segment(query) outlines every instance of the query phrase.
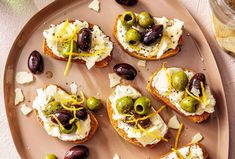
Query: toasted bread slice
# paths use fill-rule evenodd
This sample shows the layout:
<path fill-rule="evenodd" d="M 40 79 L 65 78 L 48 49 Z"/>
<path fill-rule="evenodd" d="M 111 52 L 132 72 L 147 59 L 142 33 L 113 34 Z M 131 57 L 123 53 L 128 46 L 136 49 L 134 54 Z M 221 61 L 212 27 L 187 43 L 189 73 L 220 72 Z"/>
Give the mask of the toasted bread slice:
<path fill-rule="evenodd" d="M 147 84 L 147 90 L 155 97 L 163 102 L 168 106 L 181 115 L 186 117 L 193 122 L 198 123 L 200 123 L 206 120 L 210 115 L 208 112 L 204 112 L 203 114 L 199 115 L 195 115 L 187 116 L 179 110 L 177 108 L 174 104 L 172 104 L 170 100 L 167 98 L 161 95 L 156 89 L 152 87 L 152 83 L 153 79 L 157 74 L 160 71 L 156 71 L 150 78 L 150 79 Z"/>
<path fill-rule="evenodd" d="M 87 110 L 91 120 L 91 128 L 89 133 L 88 136 L 87 136 L 84 138 L 80 140 L 71 141 L 67 140 L 66 142 L 77 143 L 75 144 L 80 144 L 84 143 L 92 138 L 96 132 L 99 126 L 98 122 L 96 118 L 91 112 Z M 41 119 L 38 114 L 38 110 L 37 109 L 33 109 L 35 114 L 38 121 L 44 129 L 44 124 L 42 120 Z M 58 88 L 69 94 L 69 93 L 59 86 L 56 85 Z"/>
<path fill-rule="evenodd" d="M 182 147 L 176 150 L 178 150 L 186 147 L 195 145 L 200 147 L 202 150 L 204 159 L 208 158 L 209 156 L 206 150 L 202 144 L 198 143 L 192 143 L 194 144 L 190 144 L 186 146 Z M 161 156 L 162 157 L 155 158 L 158 159 L 164 159 L 162 158 L 166 157 L 172 153 L 174 152 L 170 152 L 166 154 Z"/>
<path fill-rule="evenodd" d="M 118 15 L 118 17 L 116 19 L 113 30 L 113 35 L 117 42 L 120 46 L 124 52 L 128 53 L 130 55 L 139 59 L 146 60 L 160 60 L 168 57 L 173 56 L 180 52 L 181 51 L 181 47 L 183 43 L 183 40 L 182 35 L 180 38 L 178 42 L 178 46 L 174 49 L 171 49 L 167 51 L 161 56 L 159 58 L 156 56 L 151 56 L 149 57 L 139 53 L 135 51 L 131 52 L 127 49 L 125 49 L 121 43 L 118 38 L 117 31 L 117 25 L 119 18 L 120 20 L 121 15 Z"/>
<path fill-rule="evenodd" d="M 62 57 L 58 56 L 55 54 L 53 52 L 48 46 L 45 38 L 43 38 L 43 52 L 47 55 L 55 59 L 63 61 L 67 61 L 67 59 Z M 108 65 L 111 60 L 112 56 L 111 58 L 111 53 L 110 56 L 109 56 L 102 60 L 95 63 L 95 66 L 98 67 L 104 67 Z M 72 62 L 83 64 L 87 63 L 84 60 L 80 59 L 72 59 Z M 90 30 L 91 29 L 92 29 L 94 25 L 88 22 Z M 75 21 L 69 21 L 71 23 Z M 109 39 L 111 39 L 110 36 Z"/>

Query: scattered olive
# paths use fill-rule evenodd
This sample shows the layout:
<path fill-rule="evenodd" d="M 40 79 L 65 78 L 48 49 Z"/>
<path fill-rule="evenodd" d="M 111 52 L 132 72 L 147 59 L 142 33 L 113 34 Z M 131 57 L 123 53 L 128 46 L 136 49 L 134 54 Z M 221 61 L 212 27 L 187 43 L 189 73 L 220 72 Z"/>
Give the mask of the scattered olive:
<path fill-rule="evenodd" d="M 44 66 L 43 58 L 39 52 L 35 50 L 36 51 L 34 51 L 29 55 L 28 62 L 28 67 L 30 71 L 34 74 L 39 74 L 43 72 Z"/>
<path fill-rule="evenodd" d="M 114 72 L 116 73 L 123 78 L 127 80 L 134 80 L 137 74 L 137 73 L 136 69 L 132 66 L 126 63 L 119 63 L 121 64 L 116 64 L 113 68 Z"/>
<path fill-rule="evenodd" d="M 195 95 L 198 96 L 202 96 L 202 92 L 201 83 L 202 82 L 205 87 L 206 81 L 206 79 L 204 74 L 202 73 L 198 73 L 194 75 L 191 79 L 189 83 L 189 91 Z"/>
<path fill-rule="evenodd" d="M 89 155 L 89 150 L 86 146 L 80 145 L 76 145 L 78 146 L 75 146 L 69 149 L 66 153 L 64 159 L 86 159 Z"/>
<path fill-rule="evenodd" d="M 68 54 L 71 50 L 70 51 L 71 47 L 71 43 L 70 42 L 66 42 L 62 44 L 62 50 L 60 52 L 62 56 L 67 57 L 68 57 L 68 56 L 67 52 Z M 73 48 L 72 52 L 78 52 L 77 49 L 77 45 L 75 41 L 73 41 Z"/>
<path fill-rule="evenodd" d="M 65 134 L 70 134 L 76 131 L 77 128 L 75 124 L 72 124 L 68 125 L 63 127 L 65 128 L 59 127 L 61 132 Z"/>
<path fill-rule="evenodd" d="M 144 115 L 146 114 L 150 111 L 151 105 L 150 105 L 151 103 L 149 98 L 142 96 L 143 97 L 139 97 L 135 102 L 134 105 L 134 109 L 136 113 L 140 115 Z"/>
<path fill-rule="evenodd" d="M 146 28 L 152 26 L 154 23 L 154 21 L 151 15 L 147 12 L 140 12 L 142 13 L 138 14 L 137 18 L 138 20 L 138 24 L 142 27 Z"/>
<path fill-rule="evenodd" d="M 151 29 L 147 30 L 142 37 L 141 42 L 142 40 L 143 44 L 147 45 L 148 46 L 153 44 L 159 42 L 163 34 L 163 25 L 154 25 Z"/>
<path fill-rule="evenodd" d="M 116 0 L 116 2 L 122 5 L 131 6 L 135 5 L 138 1 L 139 0 Z"/>
<path fill-rule="evenodd" d="M 88 116 L 87 110 L 84 108 L 76 112 L 76 117 L 81 120 L 86 120 Z"/>
<path fill-rule="evenodd" d="M 116 102 L 116 107 L 118 111 L 118 113 L 123 114 L 123 113 L 127 113 L 129 111 L 133 108 L 133 101 L 131 97 L 125 96 L 126 97 L 119 98 Z"/>
<path fill-rule="evenodd" d="M 43 158 L 46 159 L 57 159 L 56 155 L 54 154 L 48 154 Z"/>
<path fill-rule="evenodd" d="M 65 126 L 69 125 L 70 118 L 71 120 L 73 117 L 71 113 L 69 111 L 65 110 L 60 110 L 54 113 L 54 114 L 63 126 Z M 57 124 L 58 124 L 55 118 L 52 116 L 51 119 L 51 121 Z"/>
<path fill-rule="evenodd" d="M 134 13 L 129 11 L 125 11 L 127 12 L 124 12 L 120 18 L 121 22 L 123 26 L 130 27 L 136 24 L 136 17 Z"/>
<path fill-rule="evenodd" d="M 178 91 L 182 91 L 185 90 L 186 87 L 188 83 L 188 78 L 185 72 L 183 71 L 179 71 L 175 73 L 174 73 L 171 78 L 173 88 Z"/>
<path fill-rule="evenodd" d="M 83 51 L 89 51 L 91 47 L 92 34 L 90 29 L 88 28 L 84 28 L 80 30 L 78 34 L 78 38 L 77 42 L 78 44 L 78 48 L 79 48 Z"/>
<path fill-rule="evenodd" d="M 94 97 L 89 97 L 86 102 L 86 105 L 88 109 L 94 111 L 92 110 L 97 110 L 101 108 L 102 106 L 101 100 Z"/>
<path fill-rule="evenodd" d="M 198 101 L 190 96 L 188 96 L 184 98 L 180 103 L 181 108 L 186 111 L 192 113 L 196 112 L 197 106 L 199 103 Z"/>
<path fill-rule="evenodd" d="M 129 29 L 126 33 L 125 37 L 126 35 L 126 42 L 130 45 L 135 45 L 139 44 L 140 40 L 141 40 L 141 36 L 139 32 L 135 29 Z"/>

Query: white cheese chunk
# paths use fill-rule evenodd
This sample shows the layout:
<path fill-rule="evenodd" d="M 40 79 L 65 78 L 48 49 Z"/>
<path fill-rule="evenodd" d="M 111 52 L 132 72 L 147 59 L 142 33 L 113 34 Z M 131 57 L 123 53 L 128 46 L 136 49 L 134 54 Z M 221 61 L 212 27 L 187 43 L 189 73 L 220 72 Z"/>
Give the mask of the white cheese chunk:
<path fill-rule="evenodd" d="M 174 129 L 179 129 L 180 125 L 179 121 L 178 120 L 176 115 L 175 115 L 171 117 L 168 123 L 168 127 Z"/>
<path fill-rule="evenodd" d="M 77 94 L 78 88 L 77 84 L 74 82 L 72 82 L 72 84 L 70 86 L 71 93 L 75 95 Z"/>
<path fill-rule="evenodd" d="M 24 84 L 29 83 L 33 81 L 33 77 L 32 73 L 26 72 L 18 72 L 16 75 L 16 82 L 19 84 Z"/>
<path fill-rule="evenodd" d="M 146 60 L 139 60 L 137 63 L 137 65 L 142 67 L 146 67 Z"/>
<path fill-rule="evenodd" d="M 203 138 L 203 136 L 199 133 L 198 133 L 194 135 L 192 139 L 191 143 L 195 143 L 200 142 Z"/>
<path fill-rule="evenodd" d="M 18 105 L 19 103 L 24 101 L 24 96 L 22 90 L 23 89 L 17 88 L 15 90 L 15 105 Z"/>
<path fill-rule="evenodd" d="M 99 6 L 100 3 L 99 0 L 94 0 L 89 4 L 88 8 L 89 8 L 97 12 L 99 12 L 100 7 Z"/>
<path fill-rule="evenodd" d="M 114 159 L 120 159 L 120 156 L 116 153 L 113 158 Z"/>
<path fill-rule="evenodd" d="M 29 107 L 25 104 L 23 104 L 20 109 L 21 109 L 21 111 L 25 116 L 29 114 L 30 112 L 31 114 L 32 108 Z"/>
<path fill-rule="evenodd" d="M 108 76 L 109 76 L 110 84 L 110 88 L 111 88 L 119 84 L 120 84 L 121 77 L 119 76 L 115 73 L 109 73 Z"/>

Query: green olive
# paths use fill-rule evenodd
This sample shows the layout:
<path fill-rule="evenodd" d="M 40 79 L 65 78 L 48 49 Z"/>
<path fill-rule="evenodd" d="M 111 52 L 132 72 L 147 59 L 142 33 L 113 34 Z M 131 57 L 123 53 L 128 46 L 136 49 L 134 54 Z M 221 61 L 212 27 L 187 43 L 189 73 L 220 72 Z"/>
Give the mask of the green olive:
<path fill-rule="evenodd" d="M 146 28 L 152 26 L 154 23 L 154 21 L 151 15 L 147 12 L 141 12 L 137 17 L 138 21 L 138 24 L 142 27 Z"/>
<path fill-rule="evenodd" d="M 137 30 L 133 29 L 129 29 L 126 33 L 126 42 L 130 45 L 135 45 L 139 44 L 139 43 L 141 39 L 141 35 L 140 34 Z"/>
<path fill-rule="evenodd" d="M 181 108 L 186 111 L 190 113 L 195 113 L 197 108 L 197 105 L 200 103 L 198 101 L 190 96 L 188 96 L 184 98 L 180 103 Z"/>
<path fill-rule="evenodd" d="M 62 108 L 60 103 L 61 102 L 53 101 L 51 102 L 47 105 L 45 110 L 43 111 L 45 115 L 49 115 L 56 111 L 60 110 Z"/>
<path fill-rule="evenodd" d="M 124 12 L 120 18 L 122 25 L 126 27 L 130 27 L 136 24 L 136 17 L 134 13 L 129 11 L 125 12 Z"/>
<path fill-rule="evenodd" d="M 69 53 L 70 51 L 71 46 L 71 42 L 66 42 L 62 44 L 62 49 L 60 53 L 63 55 L 61 56 L 67 57 L 69 56 L 65 53 Z M 76 52 L 74 53 L 78 52 L 77 45 L 75 41 L 73 41 L 73 52 Z"/>
<path fill-rule="evenodd" d="M 123 114 L 123 113 L 127 113 L 129 111 L 133 108 L 133 101 L 131 97 L 126 96 L 124 97 L 123 97 L 117 100 L 116 103 L 116 107 L 118 111 L 118 113 Z"/>
<path fill-rule="evenodd" d="M 135 110 L 137 114 L 141 115 L 145 115 L 146 114 L 150 111 L 151 105 L 150 99 L 146 97 L 142 96 L 143 97 L 140 97 L 135 101 L 134 106 L 134 110 Z"/>
<path fill-rule="evenodd" d="M 75 124 L 73 124 L 72 123 L 71 128 L 67 129 L 64 127 L 65 128 L 60 127 L 60 131 L 65 134 L 70 134 L 76 131 L 77 128 Z"/>
<path fill-rule="evenodd" d="M 185 90 L 186 87 L 188 83 L 188 78 L 185 72 L 183 71 L 179 71 L 175 73 L 174 73 L 171 78 L 173 88 L 178 91 L 182 91 Z"/>
<path fill-rule="evenodd" d="M 86 105 L 88 109 L 94 111 L 92 110 L 97 110 L 101 108 L 102 105 L 101 100 L 94 97 L 89 97 L 86 102 Z"/>
<path fill-rule="evenodd" d="M 56 155 L 52 154 L 48 154 L 43 158 L 46 159 L 57 159 Z"/>

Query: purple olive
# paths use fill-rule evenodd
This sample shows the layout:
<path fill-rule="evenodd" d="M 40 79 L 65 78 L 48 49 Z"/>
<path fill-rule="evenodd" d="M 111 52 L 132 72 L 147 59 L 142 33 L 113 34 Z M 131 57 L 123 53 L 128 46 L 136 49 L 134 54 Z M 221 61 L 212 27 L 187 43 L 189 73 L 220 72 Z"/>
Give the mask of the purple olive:
<path fill-rule="evenodd" d="M 163 25 L 154 25 L 151 29 L 147 30 L 143 35 L 141 40 L 143 44 L 144 44 L 148 46 L 152 45 L 153 44 L 159 42 L 163 34 Z"/>
<path fill-rule="evenodd" d="M 76 112 L 76 117 L 81 120 L 86 120 L 88 116 L 87 110 L 84 108 Z"/>
<path fill-rule="evenodd" d="M 136 4 L 138 1 L 139 0 L 116 0 L 116 2 L 122 5 L 128 6 L 132 6 Z"/>
<path fill-rule="evenodd" d="M 116 73 L 123 78 L 127 80 L 134 80 L 137 74 L 137 73 L 136 69 L 132 66 L 126 63 L 119 63 L 121 64 L 116 64 L 113 69 L 115 73 Z"/>
<path fill-rule="evenodd" d="M 71 148 L 67 151 L 65 156 L 64 159 L 86 159 L 89 155 L 89 150 L 86 146 L 80 145 L 76 145 L 78 146 L 75 146 Z"/>
<path fill-rule="evenodd" d="M 44 68 L 44 64 L 43 59 L 41 55 L 38 51 L 34 50 L 36 51 L 34 51 L 29 55 L 28 62 L 28 67 L 30 71 L 34 74 L 38 74 L 42 73 Z"/>
<path fill-rule="evenodd" d="M 197 95 L 202 96 L 202 92 L 201 83 L 202 81 L 205 88 L 206 80 L 205 75 L 202 73 L 198 73 L 194 75 L 191 79 L 189 83 L 189 91 L 195 95 L 197 96 L 199 96 Z"/>
<path fill-rule="evenodd" d="M 90 29 L 88 28 L 84 28 L 80 30 L 78 34 L 78 38 L 77 42 L 78 48 L 79 48 L 83 51 L 89 51 L 91 47 L 92 34 Z"/>
<path fill-rule="evenodd" d="M 137 124 L 139 124 L 142 128 L 146 129 L 147 128 L 151 125 L 151 121 L 149 118 L 144 120 L 139 120 Z M 135 122 L 128 122 L 126 121 L 130 121 L 134 119 L 129 116 L 128 115 L 125 119 L 125 121 L 128 125 L 133 126 L 137 125 L 136 124 Z M 143 115 L 136 114 L 134 111 L 133 115 L 134 113 L 134 118 L 136 119 L 144 117 Z"/>
<path fill-rule="evenodd" d="M 71 124 L 69 124 L 70 119 L 74 118 L 73 117 L 71 113 L 69 111 L 65 110 L 60 110 L 54 113 L 54 114 L 58 119 L 63 126 L 67 126 Z M 52 116 L 51 119 L 51 121 L 57 124 L 58 124 L 55 118 Z"/>

